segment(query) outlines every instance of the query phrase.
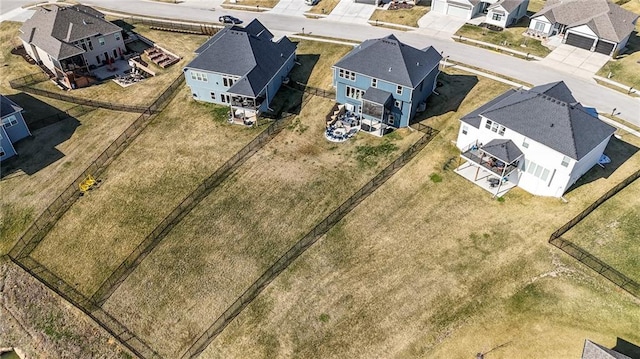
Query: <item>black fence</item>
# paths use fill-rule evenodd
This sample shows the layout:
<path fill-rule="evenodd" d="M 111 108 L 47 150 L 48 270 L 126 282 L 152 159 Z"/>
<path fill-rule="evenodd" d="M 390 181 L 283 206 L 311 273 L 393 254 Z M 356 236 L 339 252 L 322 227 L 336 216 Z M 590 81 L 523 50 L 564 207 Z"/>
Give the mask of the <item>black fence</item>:
<path fill-rule="evenodd" d="M 205 35 L 213 35 L 225 27 L 224 26 L 215 24 L 205 23 L 200 23 L 178 22 L 169 20 L 157 19 L 152 19 L 137 17 L 128 17 L 121 20 L 133 25 L 138 24 L 146 25 L 156 30 Z"/>
<path fill-rule="evenodd" d="M 598 199 L 579 214 L 557 230 L 550 236 L 549 243 L 555 246 L 595 271 L 621 288 L 637 298 L 640 298 L 640 284 L 626 276 L 600 259 L 591 254 L 586 250 L 567 240 L 561 237 L 565 233 L 576 225 L 602 204 L 640 177 L 640 170 L 639 170 L 615 186 Z"/>
<path fill-rule="evenodd" d="M 29 255 L 63 215 L 80 196 L 79 186 L 88 175 L 99 176 L 107 167 L 142 131 L 150 121 L 154 113 L 161 110 L 184 82 L 184 78 L 181 74 L 154 102 L 147 110 L 143 113 L 86 168 L 40 215 L 16 243 L 9 253 L 11 258 L 19 260 Z"/>
<path fill-rule="evenodd" d="M 77 105 L 65 111 L 29 122 L 28 125 L 29 129 L 32 131 L 51 125 L 68 118 L 75 118 L 80 117 L 96 109 L 95 107 L 84 106 L 82 105 Z"/>
<path fill-rule="evenodd" d="M 284 86 L 286 86 L 296 90 L 302 91 L 312 95 L 318 96 L 330 99 L 335 99 L 336 93 L 333 91 L 329 91 L 322 89 L 309 86 L 303 83 L 297 82 L 291 82 Z"/>
<path fill-rule="evenodd" d="M 395 160 L 349 198 L 304 236 L 283 255 L 231 304 L 203 334 L 199 337 L 180 358 L 196 358 L 213 341 L 218 334 L 260 294 L 268 284 L 272 281 L 296 259 L 343 218 L 408 162 L 431 141 L 438 131 L 422 124 L 421 131 L 426 132 L 422 137 Z"/>
<path fill-rule="evenodd" d="M 279 120 L 275 121 L 227 161 L 205 180 L 162 220 L 156 227 L 136 248 L 106 280 L 94 294 L 91 299 L 99 305 L 103 304 L 117 289 L 144 259 L 177 224 L 230 175 L 249 158 L 273 138 L 288 124 L 295 115 L 289 115 Z"/>
<path fill-rule="evenodd" d="M 29 74 L 19 78 L 13 79 L 9 81 L 10 87 L 14 89 L 21 89 L 39 83 L 49 80 L 51 78 L 43 72 Z"/>

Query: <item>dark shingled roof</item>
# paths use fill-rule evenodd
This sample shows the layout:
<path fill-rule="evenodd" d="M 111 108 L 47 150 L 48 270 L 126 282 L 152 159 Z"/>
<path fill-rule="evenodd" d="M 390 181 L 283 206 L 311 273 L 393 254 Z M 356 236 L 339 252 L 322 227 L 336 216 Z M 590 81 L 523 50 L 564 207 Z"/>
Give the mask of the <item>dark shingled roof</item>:
<path fill-rule="evenodd" d="M 378 104 L 385 105 L 393 98 L 392 94 L 386 91 L 377 88 L 369 87 L 365 92 L 362 99 Z"/>
<path fill-rule="evenodd" d="M 518 158 L 524 154 L 520 150 L 511 140 L 505 139 L 495 139 L 482 146 L 482 151 L 502 161 L 507 164 L 509 164 L 518 159 Z"/>
<path fill-rule="evenodd" d="M 442 58 L 439 52 L 430 46 L 422 50 L 413 47 L 400 42 L 393 34 L 383 38 L 366 40 L 347 54 L 333 66 L 400 85 L 414 88 L 437 66 Z"/>
<path fill-rule="evenodd" d="M 585 343 L 581 359 L 631 359 L 631 357 L 620 353 L 616 351 L 602 346 L 589 340 L 585 340 Z"/>
<path fill-rule="evenodd" d="M 525 1 L 523 0 L 500 0 L 495 3 L 489 6 L 488 9 L 493 9 L 498 7 L 501 6 L 507 11 L 511 13 L 514 10 L 521 4 Z"/>
<path fill-rule="evenodd" d="M 21 111 L 24 109 L 11 100 L 3 95 L 0 95 L 0 117 L 4 118 L 4 117 L 19 111 Z"/>
<path fill-rule="evenodd" d="M 287 60 L 295 51 L 297 45 L 289 40 L 286 36 L 274 43 L 273 36 L 256 18 L 255 19 L 245 27 L 234 26 L 221 30 L 196 50 L 197 56 L 185 68 L 214 72 L 241 77 L 229 90 L 230 93 L 256 97 Z"/>
<path fill-rule="evenodd" d="M 579 103 L 574 98 L 563 81 L 534 87 L 530 90 L 510 90 L 473 112 L 461 118 L 461 121 L 479 127 L 478 116 L 481 115 L 533 140 L 543 144 L 575 160 L 579 160 L 603 141 L 615 132 L 615 128 L 601 121 L 592 115 Z"/>
<path fill-rule="evenodd" d="M 108 35 L 121 31 L 120 27 L 105 20 L 91 12 L 87 6 L 80 6 L 62 7 L 54 6 L 50 8 L 39 7 L 32 17 L 26 21 L 20 29 L 20 38 L 26 42 L 34 45 L 41 49 L 54 58 L 59 60 L 84 53 L 83 49 L 72 44 L 75 41 L 98 35 Z M 99 12 L 92 9 L 95 13 Z"/>
<path fill-rule="evenodd" d="M 582 25 L 586 25 L 600 38 L 615 42 L 619 42 L 632 32 L 635 27 L 633 23 L 639 15 L 634 13 L 606 0 L 548 0 L 544 8 L 531 17 L 534 18 L 543 15 L 551 21 L 565 25 L 570 28 Z"/>

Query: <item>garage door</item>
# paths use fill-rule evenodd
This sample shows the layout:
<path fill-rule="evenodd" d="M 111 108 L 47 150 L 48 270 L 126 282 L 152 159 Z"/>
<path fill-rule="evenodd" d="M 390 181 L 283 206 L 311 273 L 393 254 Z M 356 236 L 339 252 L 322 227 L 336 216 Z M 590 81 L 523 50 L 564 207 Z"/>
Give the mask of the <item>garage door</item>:
<path fill-rule="evenodd" d="M 611 43 L 604 41 L 598 41 L 595 48 L 595 52 L 596 52 L 608 55 L 612 52 L 615 45 Z"/>
<path fill-rule="evenodd" d="M 446 1 L 444 0 L 433 0 L 432 5 L 432 10 L 435 12 L 441 13 L 445 13 L 446 5 Z"/>
<path fill-rule="evenodd" d="M 469 8 L 461 7 L 449 4 L 447 14 L 450 15 L 463 18 L 468 18 L 470 13 L 470 9 Z"/>
<path fill-rule="evenodd" d="M 585 49 L 590 50 L 594 42 L 594 39 L 575 34 L 576 33 L 568 33 L 567 35 L 566 44 Z"/>

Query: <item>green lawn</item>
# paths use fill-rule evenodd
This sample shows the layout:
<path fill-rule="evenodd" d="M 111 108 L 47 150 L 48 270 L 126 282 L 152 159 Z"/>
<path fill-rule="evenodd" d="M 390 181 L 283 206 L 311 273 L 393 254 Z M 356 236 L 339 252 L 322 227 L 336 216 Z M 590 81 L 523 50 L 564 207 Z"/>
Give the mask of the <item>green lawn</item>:
<path fill-rule="evenodd" d="M 419 4 L 410 9 L 384 10 L 376 9 L 370 19 L 372 21 L 379 21 L 408 26 L 418 27 L 418 20 L 426 14 L 430 10 L 430 6 L 426 6 L 419 3 Z"/>

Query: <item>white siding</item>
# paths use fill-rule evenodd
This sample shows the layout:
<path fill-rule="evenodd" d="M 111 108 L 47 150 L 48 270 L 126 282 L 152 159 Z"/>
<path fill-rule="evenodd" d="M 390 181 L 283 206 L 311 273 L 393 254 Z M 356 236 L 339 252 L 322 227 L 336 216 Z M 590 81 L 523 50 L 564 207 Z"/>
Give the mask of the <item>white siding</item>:
<path fill-rule="evenodd" d="M 539 26 L 544 26 L 542 32 L 545 36 L 549 36 L 551 34 L 553 26 L 552 25 L 547 18 L 543 16 L 540 16 L 533 19 L 532 18 L 528 28 L 534 31 L 538 31 L 540 30 L 536 30 L 536 26 L 541 27 Z"/>
<path fill-rule="evenodd" d="M 579 26 L 568 29 L 567 28 L 567 32 L 571 32 L 584 36 L 596 39 L 597 35 L 586 25 L 581 25 Z"/>

